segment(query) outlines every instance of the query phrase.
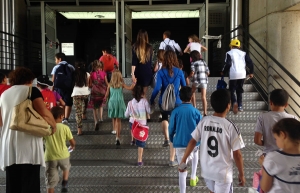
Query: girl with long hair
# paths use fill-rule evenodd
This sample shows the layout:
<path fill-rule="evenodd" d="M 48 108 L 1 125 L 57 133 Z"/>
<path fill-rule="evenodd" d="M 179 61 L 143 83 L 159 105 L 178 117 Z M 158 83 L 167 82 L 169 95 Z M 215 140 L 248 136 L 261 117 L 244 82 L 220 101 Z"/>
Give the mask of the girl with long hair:
<path fill-rule="evenodd" d="M 101 122 L 103 121 L 103 106 L 104 100 L 103 100 L 106 93 L 108 83 L 106 74 L 103 70 L 103 63 L 98 60 L 94 60 L 92 64 L 92 71 L 90 75 L 89 87 L 91 88 L 90 106 L 94 107 L 93 108 L 93 113 L 95 125 L 95 130 L 99 129 L 98 128 L 97 125 L 98 121 Z"/>
<path fill-rule="evenodd" d="M 186 82 L 184 76 L 183 71 L 179 69 L 179 67 L 176 53 L 170 50 L 165 52 L 164 56 L 164 60 L 162 65 L 162 69 L 158 71 L 157 76 L 157 82 L 152 94 L 151 97 L 150 102 L 152 106 L 156 97 L 159 92 L 159 90 L 161 94 L 159 100 L 159 105 L 161 110 L 162 118 L 162 128 L 164 133 L 165 139 L 163 146 L 164 147 L 166 147 L 170 145 L 170 161 L 169 165 L 171 166 L 175 166 L 178 164 L 174 161 L 175 155 L 175 150 L 172 145 L 171 143 L 171 146 L 169 142 L 168 123 L 168 117 L 171 113 L 171 111 L 163 111 L 161 107 L 162 101 L 162 96 L 169 83 L 173 83 L 174 87 L 174 90 L 176 94 L 176 100 L 175 105 L 180 105 L 182 102 L 179 96 L 179 92 L 180 86 L 186 86 Z"/>
<path fill-rule="evenodd" d="M 136 42 L 134 43 L 132 51 L 132 70 L 131 74 L 133 80 L 137 79 L 137 85 L 139 85 L 144 88 L 143 89 L 146 96 L 147 90 L 149 85 L 151 85 L 152 79 L 152 59 L 153 51 L 152 47 L 149 43 L 148 38 L 148 34 L 146 30 L 141 29 L 138 33 Z"/>
<path fill-rule="evenodd" d="M 124 88 L 131 91 L 134 86 L 136 81 L 135 79 L 133 83 L 131 86 L 126 85 L 123 80 L 121 72 L 118 70 L 114 70 L 116 71 L 113 71 L 111 80 L 109 84 L 108 85 L 106 94 L 104 100 L 108 99 L 108 117 L 113 119 L 112 120 L 113 128 L 112 134 L 116 134 L 116 145 L 119 146 L 120 144 L 121 120 L 123 118 L 125 118 L 125 112 L 126 108 L 123 96 L 123 88 Z"/>
<path fill-rule="evenodd" d="M 82 131 L 82 119 L 85 118 L 87 105 L 88 99 L 89 93 L 90 95 L 89 86 L 88 88 L 89 82 L 90 74 L 86 72 L 85 67 L 85 63 L 81 61 L 77 61 L 76 63 L 75 61 L 75 70 L 74 74 L 75 78 L 75 84 L 71 97 L 73 97 L 73 102 L 75 107 L 76 113 L 76 117 L 75 115 L 77 126 L 77 131 L 78 129 L 77 135 L 79 136 L 83 134 Z"/>
<path fill-rule="evenodd" d="M 199 52 L 201 54 L 202 51 L 207 51 L 207 48 L 203 46 L 200 42 L 199 38 L 194 33 L 192 36 L 191 34 L 188 38 L 189 43 L 186 48 L 185 47 L 184 53 L 189 53 L 195 50 Z"/>

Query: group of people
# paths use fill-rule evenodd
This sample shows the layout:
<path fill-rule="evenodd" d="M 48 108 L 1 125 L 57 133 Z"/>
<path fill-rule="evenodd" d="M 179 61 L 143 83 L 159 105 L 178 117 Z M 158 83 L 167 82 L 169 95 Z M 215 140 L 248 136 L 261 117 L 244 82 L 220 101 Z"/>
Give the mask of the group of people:
<path fill-rule="evenodd" d="M 229 91 L 225 89 L 220 89 L 213 92 L 210 97 L 211 105 L 214 111 L 212 115 L 208 115 L 207 109 L 206 90 L 208 82 L 209 70 L 208 66 L 201 56 L 201 52 L 206 50 L 195 35 L 189 37 L 190 42 L 184 51 L 190 53 L 190 65 L 191 73 L 187 74 L 182 69 L 182 62 L 177 58 L 182 52 L 180 47 L 175 41 L 170 39 L 170 31 L 163 32 L 163 38 L 158 53 L 158 61 L 152 66 L 153 47 L 149 44 L 147 31 L 139 30 L 137 39 L 132 48 L 132 85 L 126 85 L 118 68 L 118 62 L 110 53 L 110 48 L 103 49 L 103 57 L 92 62 L 89 72 L 85 71 L 87 67 L 83 61 L 77 61 L 74 67 L 66 62 L 63 52 L 56 54 L 55 59 L 57 65 L 52 69 L 52 82 L 45 75 L 37 78 L 37 88 L 33 86 L 30 98 L 34 109 L 41 115 L 52 128 L 52 135 L 42 138 L 29 135 L 25 133 L 9 129 L 10 121 L 13 107 L 25 100 L 35 77 L 29 69 L 22 67 L 11 72 L 9 76 L 10 86 L 5 75 L 0 74 L 0 145 L 0 163 L 1 169 L 6 171 L 6 188 L 8 193 L 29 192 L 36 193 L 40 192 L 40 166 L 47 166 L 45 171 L 47 191 L 52 193 L 59 180 L 58 175 L 58 167 L 63 170 L 62 192 L 66 192 L 68 188 L 68 178 L 70 166 L 70 151 L 75 150 L 75 141 L 67 125 L 73 103 L 76 111 L 77 136 L 82 136 L 84 131 L 82 120 L 86 118 L 86 109 L 89 105 L 93 110 L 95 125 L 95 130 L 99 129 L 99 123 L 103 121 L 103 105 L 107 103 L 108 111 L 108 117 L 112 119 L 112 134 L 116 134 L 116 146 L 121 145 L 121 119 L 129 117 L 129 128 L 136 121 L 142 125 L 146 125 L 155 104 L 155 97 L 161 92 L 158 102 L 160 109 L 163 131 L 165 139 L 162 147 L 170 147 L 170 166 L 178 166 L 180 193 L 186 193 L 187 164 L 191 162 L 191 173 L 190 186 L 196 186 L 199 180 L 196 173 L 200 155 L 201 175 L 211 193 L 232 192 L 233 170 L 233 162 L 237 165 L 239 185 L 245 185 L 245 181 L 241 149 L 245 147 L 239 128 L 231 121 L 225 118 L 231 109 L 235 113 L 243 110 L 242 102 L 243 84 L 246 76 L 253 77 L 253 63 L 247 54 L 240 50 L 240 41 L 232 40 L 230 44 L 231 50 L 226 53 L 225 65 L 221 75 L 229 72 Z M 300 123 L 295 116 L 287 114 L 284 110 L 288 103 L 288 93 L 281 89 L 276 89 L 270 93 L 270 101 L 271 111 L 260 115 L 257 120 L 254 139 L 256 144 L 264 147 L 264 154 L 260 158 L 262 169 L 261 189 L 267 192 L 297 192 L 297 186 L 300 182 L 299 171 L 300 139 Z M 174 103 L 175 108 L 167 111 L 163 109 L 163 94 L 172 83 L 175 96 Z M 138 147 L 137 166 L 143 166 L 143 152 L 146 142 L 134 139 L 133 135 L 130 144 Z M 201 89 L 203 114 L 196 108 L 195 95 L 197 88 Z M 126 106 L 123 95 L 123 89 L 131 90 L 133 98 Z M 154 82 L 153 91 L 149 100 L 147 98 L 148 87 Z M 65 144 L 67 140 L 71 144 L 68 149 Z M 45 143 L 45 153 L 43 147 L 43 138 Z M 245 71 L 248 66 L 249 72 Z"/>

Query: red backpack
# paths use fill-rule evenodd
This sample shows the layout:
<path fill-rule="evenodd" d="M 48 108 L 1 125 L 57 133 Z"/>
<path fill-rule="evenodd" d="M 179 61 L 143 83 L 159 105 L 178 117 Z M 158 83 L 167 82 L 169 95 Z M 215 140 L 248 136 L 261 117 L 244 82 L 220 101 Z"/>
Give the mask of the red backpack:
<path fill-rule="evenodd" d="M 54 94 L 51 90 L 47 89 L 45 89 L 41 91 L 42 95 L 43 95 L 44 101 L 45 104 L 47 109 L 50 110 L 52 107 L 56 106 L 56 99 Z"/>

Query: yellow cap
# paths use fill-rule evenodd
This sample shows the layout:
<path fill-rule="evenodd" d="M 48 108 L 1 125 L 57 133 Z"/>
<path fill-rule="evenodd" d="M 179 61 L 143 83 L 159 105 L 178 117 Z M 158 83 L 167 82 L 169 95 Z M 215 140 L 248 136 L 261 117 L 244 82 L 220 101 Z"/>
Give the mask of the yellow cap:
<path fill-rule="evenodd" d="M 240 46 L 240 41 L 238 39 L 235 39 L 231 40 L 231 42 L 229 46 L 241 47 Z"/>

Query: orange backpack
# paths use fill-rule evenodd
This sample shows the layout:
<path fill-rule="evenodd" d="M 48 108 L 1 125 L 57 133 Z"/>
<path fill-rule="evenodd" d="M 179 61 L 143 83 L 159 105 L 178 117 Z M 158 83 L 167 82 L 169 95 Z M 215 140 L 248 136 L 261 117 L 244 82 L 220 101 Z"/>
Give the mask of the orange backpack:
<path fill-rule="evenodd" d="M 43 95 L 44 101 L 45 104 L 47 109 L 50 110 L 52 107 L 56 106 L 56 99 L 54 94 L 51 90 L 47 89 L 45 89 L 41 91 L 42 95 Z"/>

